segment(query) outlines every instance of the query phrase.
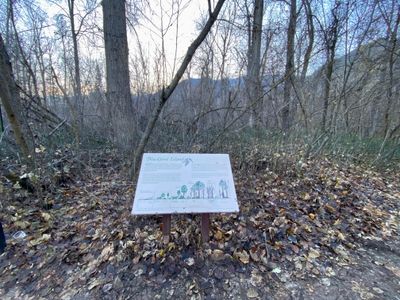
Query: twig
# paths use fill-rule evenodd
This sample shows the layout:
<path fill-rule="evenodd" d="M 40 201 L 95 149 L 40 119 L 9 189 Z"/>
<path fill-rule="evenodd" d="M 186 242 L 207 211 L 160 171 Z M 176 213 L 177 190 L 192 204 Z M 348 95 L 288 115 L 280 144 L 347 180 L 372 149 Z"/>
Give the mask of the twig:
<path fill-rule="evenodd" d="M 1 144 L 4 137 L 6 133 L 8 128 L 9 128 L 9 125 L 5 127 L 0 137 L 0 144 Z"/>
<path fill-rule="evenodd" d="M 48 135 L 48 137 L 49 137 L 55 133 L 67 120 L 68 119 L 64 119 L 61 123 L 56 126 Z"/>

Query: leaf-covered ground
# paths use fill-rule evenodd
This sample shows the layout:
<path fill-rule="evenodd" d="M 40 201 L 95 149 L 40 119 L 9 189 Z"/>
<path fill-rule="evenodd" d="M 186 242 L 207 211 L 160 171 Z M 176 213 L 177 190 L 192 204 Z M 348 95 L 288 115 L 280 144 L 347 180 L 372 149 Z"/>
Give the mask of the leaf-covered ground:
<path fill-rule="evenodd" d="M 294 162 L 278 172 L 269 160 L 252 161 L 251 166 L 234 161 L 234 173 L 241 212 L 237 214 L 214 214 L 212 218 L 210 243 L 201 245 L 198 215 L 173 215 L 171 240 L 167 245 L 162 242 L 160 217 L 134 217 L 130 215 L 134 186 L 125 180 L 116 155 L 109 152 L 92 155 L 92 159 L 69 160 L 60 158 L 54 168 L 58 170 L 45 188 L 41 199 L 2 176 L 1 181 L 1 216 L 8 239 L 7 251 L 0 257 L 0 298 L 5 299 L 28 299 L 45 298 L 68 299 L 338 299 L 400 299 L 400 222 L 400 178 L 393 173 L 380 173 L 351 165 L 338 165 L 328 159 Z M 14 233 L 22 230 L 27 234 L 26 238 L 12 238 Z M 19 166 L 14 166 L 12 171 L 22 176 L 23 170 Z"/>

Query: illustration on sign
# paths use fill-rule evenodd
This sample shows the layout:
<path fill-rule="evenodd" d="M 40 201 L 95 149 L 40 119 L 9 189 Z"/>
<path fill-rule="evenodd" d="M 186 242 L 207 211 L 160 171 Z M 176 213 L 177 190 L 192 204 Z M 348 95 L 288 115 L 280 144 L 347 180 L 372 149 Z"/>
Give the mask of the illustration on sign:
<path fill-rule="evenodd" d="M 228 186 L 225 180 L 220 179 L 219 184 L 219 194 L 215 193 L 214 183 L 208 183 L 207 186 L 202 182 L 198 181 L 190 187 L 190 194 L 187 194 L 188 190 L 187 185 L 182 185 L 177 191 L 175 195 L 170 195 L 167 191 L 167 193 L 163 192 L 157 199 L 196 199 L 205 198 L 209 199 L 228 198 Z"/>

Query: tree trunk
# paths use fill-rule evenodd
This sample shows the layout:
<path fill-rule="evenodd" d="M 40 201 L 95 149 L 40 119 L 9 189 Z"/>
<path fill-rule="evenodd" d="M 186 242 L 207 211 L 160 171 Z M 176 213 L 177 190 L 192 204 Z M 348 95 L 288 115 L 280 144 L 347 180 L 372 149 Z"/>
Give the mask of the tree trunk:
<path fill-rule="evenodd" d="M 333 72 L 334 58 L 334 49 L 332 53 L 330 49 L 328 56 L 325 72 L 325 78 L 324 95 L 322 122 L 322 131 L 326 131 L 326 126 L 328 110 L 329 106 L 330 90 L 331 81 Z"/>
<path fill-rule="evenodd" d="M 387 59 L 388 79 L 386 93 L 387 102 L 386 107 L 384 114 L 384 136 L 386 137 L 389 131 L 390 127 L 390 112 L 392 108 L 393 99 L 394 77 L 394 73 L 395 55 L 397 44 L 397 37 L 400 20 L 400 6 L 395 18 L 394 27 L 392 30 L 389 23 L 388 28 L 387 51 L 386 49 L 387 55 Z"/>
<path fill-rule="evenodd" d="M 313 19 L 312 10 L 310 3 L 310 0 L 304 0 L 305 9 L 306 11 L 308 32 L 308 45 L 304 56 L 303 65 L 301 76 L 301 80 L 303 84 L 304 83 L 306 75 L 307 75 L 308 68 L 313 48 L 314 40 L 314 32 L 315 32 Z"/>
<path fill-rule="evenodd" d="M 251 42 L 248 53 L 248 86 L 249 104 L 255 101 L 261 97 L 261 82 L 260 78 L 261 56 L 261 43 L 262 33 L 263 5 L 264 0 L 255 0 L 254 7 L 253 20 L 253 24 L 251 34 Z M 257 116 L 259 109 L 258 105 L 253 105 L 250 113 L 249 126 L 253 127 L 257 121 Z"/>
<path fill-rule="evenodd" d="M 338 40 L 339 28 L 339 19 L 338 15 L 341 2 L 335 2 L 335 5 L 332 9 L 332 21 L 330 25 L 324 33 L 326 49 L 327 59 L 325 70 L 325 81 L 323 101 L 322 121 L 321 126 L 322 131 L 326 132 L 327 128 L 327 119 L 329 106 L 330 96 L 330 90 L 332 77 L 334 69 L 334 65 L 336 46 Z"/>
<path fill-rule="evenodd" d="M 0 134 L 4 132 L 4 125 L 2 113 L 2 106 L 0 102 Z"/>
<path fill-rule="evenodd" d="M 132 149 L 134 133 L 134 114 L 133 103 L 131 98 L 130 89 L 127 36 L 125 9 L 125 0 L 103 0 L 103 16 L 106 64 L 106 82 L 107 92 L 106 94 L 110 109 L 112 109 L 111 114 L 113 129 L 115 136 L 115 142 L 120 146 L 126 149 Z"/>
<path fill-rule="evenodd" d="M 75 14 L 74 10 L 75 0 L 68 0 L 68 4 L 70 24 L 71 36 L 73 44 L 74 68 L 74 91 L 76 103 L 77 110 L 79 115 L 78 120 L 79 127 L 81 127 L 83 122 L 83 103 L 80 73 L 79 53 L 77 37 L 78 37 L 75 27 L 75 17 L 74 19 Z"/>
<path fill-rule="evenodd" d="M 33 142 L 27 140 L 28 133 L 25 132 L 27 124 L 24 124 L 22 116 L 22 109 L 20 97 L 13 76 L 11 63 L 2 38 L 0 33 L 0 96 L 9 121 L 13 131 L 17 145 L 18 145 L 22 154 L 27 161 L 31 161 L 32 157 L 31 156 L 33 148 Z"/>
<path fill-rule="evenodd" d="M 133 176 L 139 167 L 139 162 L 143 154 L 145 148 L 161 111 L 178 84 L 193 56 L 195 52 L 207 35 L 216 20 L 223 5 L 226 0 L 218 0 L 218 1 L 213 12 L 210 11 L 209 17 L 205 25 L 197 37 L 192 43 L 189 47 L 183 60 L 183 61 L 172 80 L 168 86 L 162 90 L 158 103 L 155 108 L 148 122 L 144 133 L 142 136 L 137 149 L 134 155 L 131 170 L 131 176 Z"/>
<path fill-rule="evenodd" d="M 297 17 L 296 4 L 296 0 L 291 0 L 290 8 L 289 27 L 288 25 L 287 37 L 286 60 L 285 72 L 284 95 L 283 94 L 284 102 L 282 112 L 282 128 L 284 131 L 288 131 L 291 125 L 290 107 L 291 97 L 291 88 L 293 84 L 294 76 L 294 41 L 296 30 L 296 21 Z"/>
<path fill-rule="evenodd" d="M 47 107 L 47 90 L 46 79 L 46 75 L 45 73 L 46 69 L 43 57 L 44 57 L 44 55 L 40 41 L 37 46 L 38 49 L 37 58 L 39 66 L 40 73 L 42 84 L 42 94 L 44 107 L 48 108 Z"/>

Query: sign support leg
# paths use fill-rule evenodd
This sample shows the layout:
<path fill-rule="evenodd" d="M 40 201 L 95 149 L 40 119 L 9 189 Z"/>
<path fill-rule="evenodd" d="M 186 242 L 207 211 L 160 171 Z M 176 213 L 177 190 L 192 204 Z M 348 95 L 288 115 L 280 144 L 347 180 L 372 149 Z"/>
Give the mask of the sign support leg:
<path fill-rule="evenodd" d="M 163 230 L 162 228 L 163 235 L 163 239 L 165 243 L 168 243 L 169 241 L 170 236 L 171 220 L 171 214 L 164 214 L 163 217 L 162 221 L 163 225 Z"/>
<path fill-rule="evenodd" d="M 203 244 L 204 243 L 209 241 L 209 230 L 210 222 L 209 213 L 202 213 L 201 216 L 201 230 Z"/>

